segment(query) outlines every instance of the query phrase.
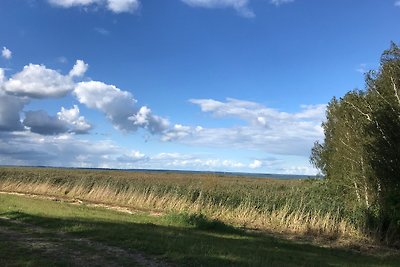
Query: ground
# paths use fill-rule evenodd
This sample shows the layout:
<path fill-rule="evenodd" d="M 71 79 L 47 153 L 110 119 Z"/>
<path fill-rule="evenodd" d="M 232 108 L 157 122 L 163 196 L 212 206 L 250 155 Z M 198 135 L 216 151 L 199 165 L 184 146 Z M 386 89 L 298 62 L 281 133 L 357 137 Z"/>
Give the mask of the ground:
<path fill-rule="evenodd" d="M 112 210 L 108 207 L 94 207 L 78 201 L 69 202 L 58 199 L 43 199 L 17 195 L 0 194 L 0 266 L 141 266 L 302 266 L 400 266 L 400 256 L 389 249 L 379 256 L 363 252 L 357 252 L 346 249 L 328 248 L 297 241 L 293 241 L 264 234 L 251 232 L 231 227 L 217 221 L 212 221 L 202 216 L 183 214 L 162 214 L 143 211 L 120 211 Z"/>

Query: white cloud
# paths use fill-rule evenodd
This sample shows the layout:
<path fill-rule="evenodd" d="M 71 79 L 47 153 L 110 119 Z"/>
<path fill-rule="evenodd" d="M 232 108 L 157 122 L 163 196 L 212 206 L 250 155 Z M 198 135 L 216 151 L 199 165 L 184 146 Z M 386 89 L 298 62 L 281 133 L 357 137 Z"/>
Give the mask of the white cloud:
<path fill-rule="evenodd" d="M 137 101 L 133 98 L 132 94 L 126 91 L 123 91 L 113 85 L 109 85 L 98 81 L 89 81 L 87 82 L 81 82 L 76 85 L 73 93 L 77 98 L 79 102 L 90 108 L 96 109 L 104 113 L 107 117 L 117 129 L 125 131 L 133 131 L 137 129 L 137 126 L 127 119 L 137 111 L 135 105 Z"/>
<path fill-rule="evenodd" d="M 183 2 L 193 7 L 214 8 L 232 8 L 236 10 L 239 14 L 245 17 L 254 17 L 255 15 L 253 11 L 248 7 L 249 1 L 250 0 L 180 0 Z"/>
<path fill-rule="evenodd" d="M 12 51 L 5 47 L 3 47 L 2 52 L 2 57 L 6 59 L 11 59 L 12 55 Z"/>
<path fill-rule="evenodd" d="M 95 4 L 98 4 L 104 1 L 102 0 L 48 0 L 49 3 L 54 5 L 66 8 L 78 6 L 87 6 Z"/>
<path fill-rule="evenodd" d="M 139 151 L 135 150 L 132 150 L 121 155 L 116 158 L 119 164 L 125 164 L 126 167 L 129 168 L 129 164 L 146 164 L 146 163 L 149 159 L 147 156 Z M 137 165 L 135 166 L 139 166 L 141 165 Z"/>
<path fill-rule="evenodd" d="M 73 90 L 74 84 L 70 76 L 65 76 L 54 70 L 46 68 L 47 67 L 43 65 L 30 64 L 25 66 L 22 71 L 13 75 L 9 80 L 4 83 L 4 88 L 7 93 L 19 96 L 24 96 L 32 98 L 56 98 L 65 96 L 69 92 Z"/>
<path fill-rule="evenodd" d="M 141 3 L 137 0 L 107 0 L 107 8 L 115 13 L 129 12 L 133 12 L 139 8 L 140 4 Z"/>
<path fill-rule="evenodd" d="M 152 134 L 158 134 L 166 130 L 169 126 L 168 120 L 153 114 L 149 108 L 145 106 L 140 108 L 136 107 L 136 101 L 130 92 L 123 91 L 113 85 L 109 85 L 99 81 L 75 82 L 75 78 L 83 77 L 89 66 L 82 60 L 78 60 L 66 76 L 55 70 L 47 68 L 43 65 L 30 64 L 24 67 L 22 71 L 15 74 L 9 79 L 4 78 L 4 69 L 0 69 L 0 103 L 4 103 L 0 109 L 1 114 L 0 129 L 20 129 L 19 115 L 27 101 L 31 99 L 58 98 L 63 97 L 73 91 L 79 102 L 89 107 L 103 112 L 117 129 L 128 132 L 134 131 L 140 128 L 146 129 Z M 44 134 L 58 134 L 66 132 L 85 133 L 91 129 L 91 125 L 86 122 L 83 117 L 79 115 L 79 108 L 75 106 L 69 110 L 64 108 L 58 113 L 58 117 L 49 115 L 43 111 L 27 111 L 24 124 L 34 132 Z"/>
<path fill-rule="evenodd" d="M 128 120 L 132 121 L 134 125 L 137 125 L 146 129 L 151 133 L 156 134 L 154 133 L 159 133 L 167 129 L 169 125 L 169 124 L 168 120 L 153 114 L 149 108 L 145 106 L 142 106 L 137 113 L 132 116 L 128 117 Z"/>
<path fill-rule="evenodd" d="M 85 119 L 83 116 L 80 116 L 80 111 L 77 105 L 75 105 L 70 109 L 66 109 L 62 107 L 60 112 L 57 113 L 58 119 L 67 123 L 71 129 L 72 132 L 79 133 L 87 133 L 92 127 Z"/>
<path fill-rule="evenodd" d="M 258 160 L 254 160 L 253 162 L 249 164 L 249 168 L 254 169 L 256 169 L 262 167 L 262 161 Z"/>
<path fill-rule="evenodd" d="M 78 7 L 99 6 L 104 7 L 113 12 L 116 13 L 128 12 L 131 13 L 137 10 L 140 6 L 139 0 L 48 0 L 49 3 L 63 8 Z"/>
<path fill-rule="evenodd" d="M 191 103 L 199 105 L 203 112 L 210 112 L 217 117 L 230 117 L 239 118 L 254 126 L 268 127 L 277 122 L 289 122 L 297 119 L 314 120 L 322 121 L 326 105 L 301 105 L 302 110 L 297 113 L 289 113 L 280 111 L 272 108 L 268 108 L 258 103 L 228 98 L 226 102 L 222 102 L 211 99 L 190 99 Z"/>
<path fill-rule="evenodd" d="M 271 0 L 270 3 L 276 6 L 279 6 L 283 4 L 286 4 L 294 2 L 294 0 Z"/>
<path fill-rule="evenodd" d="M 36 133 L 44 135 L 57 135 L 67 133 L 71 133 L 84 134 L 88 132 L 92 127 L 85 119 L 84 117 L 79 115 L 79 108 L 75 105 L 70 109 L 66 109 L 62 107 L 60 112 L 57 113 L 57 116 L 50 116 L 47 112 L 43 110 L 35 111 L 29 111 L 25 112 L 25 118 L 23 122 L 24 126 L 28 127 L 30 131 Z"/>
<path fill-rule="evenodd" d="M 394 4 L 396 7 L 400 7 L 400 1 L 399 0 L 394 3 Z"/>
<path fill-rule="evenodd" d="M 77 60 L 75 64 L 71 70 L 70 69 L 69 76 L 72 77 L 82 77 L 86 72 L 89 66 L 90 65 L 86 64 L 83 60 Z"/>
<path fill-rule="evenodd" d="M 226 170 L 230 170 L 234 171 L 246 167 L 242 162 L 232 160 L 201 156 L 176 153 L 160 153 L 149 158 L 149 164 L 152 164 L 153 167 L 167 169 L 173 169 L 196 170 L 204 170 L 211 171 Z"/>
<path fill-rule="evenodd" d="M 137 101 L 133 98 L 132 94 L 126 91 L 123 91 L 113 85 L 109 85 L 98 81 L 91 81 L 87 82 L 82 82 L 78 83 L 74 91 L 74 94 L 78 99 L 80 103 L 84 104 L 90 108 L 93 108 L 103 112 L 116 128 L 123 131 L 134 131 L 141 127 L 147 129 L 150 133 L 155 134 L 162 132 L 167 128 L 169 124 L 167 120 L 158 116 L 152 114 L 151 110 L 145 106 L 138 109 L 135 105 Z"/>
<path fill-rule="evenodd" d="M 178 141 L 187 145 L 217 147 L 262 150 L 262 151 L 274 154 L 295 155 L 300 155 L 304 156 L 308 155 L 314 141 L 322 139 L 323 135 L 321 124 L 325 116 L 325 105 L 302 105 L 300 112 L 289 113 L 266 107 L 254 102 L 232 99 L 222 102 L 210 99 L 192 99 L 191 102 L 197 104 L 205 112 L 211 112 L 212 115 L 218 118 L 238 118 L 243 120 L 248 125 L 219 128 L 193 127 L 187 126 L 175 127 L 166 132 L 162 138 L 165 141 Z"/>
<path fill-rule="evenodd" d="M 163 141 L 171 141 L 178 140 L 192 136 L 194 132 L 195 133 L 201 131 L 203 128 L 200 126 L 193 128 L 189 126 L 185 126 L 180 124 L 175 124 L 172 128 L 166 131 L 163 135 L 161 139 Z"/>
<path fill-rule="evenodd" d="M 316 175 L 318 174 L 318 170 L 317 170 L 311 166 L 307 165 L 303 166 L 297 166 L 283 167 L 277 170 L 280 174 L 299 175 L 299 174 L 304 175 Z"/>

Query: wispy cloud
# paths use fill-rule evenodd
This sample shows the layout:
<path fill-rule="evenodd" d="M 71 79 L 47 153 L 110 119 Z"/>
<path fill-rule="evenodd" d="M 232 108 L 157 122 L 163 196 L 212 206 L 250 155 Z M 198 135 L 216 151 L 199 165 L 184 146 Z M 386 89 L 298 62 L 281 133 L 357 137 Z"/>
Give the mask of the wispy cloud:
<path fill-rule="evenodd" d="M 399 7 L 400 7 L 400 1 L 399 0 L 395 2 L 394 5 L 394 6 Z"/>
<path fill-rule="evenodd" d="M 276 6 L 280 6 L 281 5 L 291 3 L 295 1 L 293 0 L 271 0 L 270 3 Z"/>
<path fill-rule="evenodd" d="M 232 8 L 234 9 L 242 16 L 250 18 L 255 16 L 254 12 L 248 7 L 249 1 L 250 0 L 180 0 L 190 6 L 194 7 L 213 8 Z"/>
<path fill-rule="evenodd" d="M 109 32 L 107 29 L 99 27 L 94 28 L 95 31 L 100 34 L 106 36 L 110 34 L 110 30 Z"/>
<path fill-rule="evenodd" d="M 132 13 L 139 9 L 140 5 L 139 0 L 48 0 L 49 3 L 53 5 L 65 8 L 78 7 L 83 7 L 98 6 L 103 7 L 115 13 L 121 13 L 125 12 Z"/>
<path fill-rule="evenodd" d="M 165 141 L 176 141 L 189 145 L 213 147 L 219 147 L 260 150 L 266 152 L 274 154 L 291 155 L 298 155 L 305 156 L 309 154 L 309 151 L 314 141 L 322 139 L 323 135 L 321 124 L 325 116 L 326 105 L 302 105 L 300 111 L 293 113 L 283 112 L 276 109 L 266 107 L 260 104 L 253 102 L 234 99 L 229 99 L 225 102 L 209 99 L 192 99 L 191 102 L 200 106 L 202 111 L 210 113 L 216 118 L 237 118 L 244 121 L 247 125 L 219 128 L 212 128 L 177 125 L 167 131 L 162 138 Z"/>

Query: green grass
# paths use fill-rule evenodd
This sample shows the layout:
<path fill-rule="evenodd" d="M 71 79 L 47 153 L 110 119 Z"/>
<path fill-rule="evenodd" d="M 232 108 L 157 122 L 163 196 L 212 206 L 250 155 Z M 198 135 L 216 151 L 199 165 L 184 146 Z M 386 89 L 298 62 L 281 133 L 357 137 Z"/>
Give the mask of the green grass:
<path fill-rule="evenodd" d="M 202 215 L 178 214 L 168 214 L 161 216 L 152 216 L 145 212 L 141 212 L 131 215 L 99 208 L 91 208 L 84 206 L 78 206 L 65 203 L 24 197 L 0 194 L 0 216 L 5 216 L 13 220 L 40 226 L 52 232 L 65 232 L 72 236 L 88 238 L 107 244 L 127 249 L 139 250 L 160 260 L 175 264 L 179 266 L 355 266 L 399 266 L 400 260 L 398 256 L 380 257 L 338 249 L 325 248 L 307 244 L 298 243 L 261 234 L 251 233 L 238 229 L 215 220 L 210 220 Z M 53 265 L 57 259 L 51 259 L 44 257 L 39 257 L 35 251 L 26 251 L 11 241 L 0 241 L 0 252 L 2 265 L 24 266 L 44 266 Z M 24 227 L 15 223 L 13 228 L 23 231 Z M 10 246 L 17 248 L 11 251 Z M 66 264 L 60 261 L 59 265 Z"/>

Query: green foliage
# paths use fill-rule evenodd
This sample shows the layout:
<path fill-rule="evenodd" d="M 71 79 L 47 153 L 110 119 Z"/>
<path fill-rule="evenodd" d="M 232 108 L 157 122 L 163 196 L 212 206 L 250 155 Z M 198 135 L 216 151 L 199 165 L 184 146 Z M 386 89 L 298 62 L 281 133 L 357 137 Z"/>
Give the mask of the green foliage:
<path fill-rule="evenodd" d="M 355 90 L 349 92 L 343 97 L 339 99 L 333 98 L 327 108 L 327 120 L 323 124 L 325 139 L 323 144 L 316 142 L 311 152 L 310 162 L 325 175 L 331 186 L 341 189 L 343 197 L 349 202 L 358 204 L 356 210 L 365 209 L 364 221 L 368 227 L 378 227 L 383 237 L 390 242 L 399 240 L 400 220 L 400 70 L 400 48 L 392 42 L 391 48 L 382 54 L 380 69 L 376 72 L 372 71 L 366 75 L 366 90 L 362 91 Z M 391 231 L 391 238 L 387 233 Z"/>

